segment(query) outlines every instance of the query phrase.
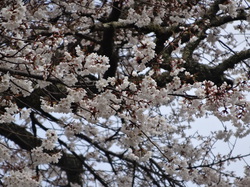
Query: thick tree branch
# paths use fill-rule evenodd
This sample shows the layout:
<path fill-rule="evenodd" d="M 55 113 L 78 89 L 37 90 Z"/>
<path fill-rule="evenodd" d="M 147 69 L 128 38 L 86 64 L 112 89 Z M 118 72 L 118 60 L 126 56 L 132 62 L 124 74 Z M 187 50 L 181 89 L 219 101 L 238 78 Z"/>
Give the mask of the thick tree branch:
<path fill-rule="evenodd" d="M 48 78 L 44 78 L 44 76 L 43 75 L 31 74 L 32 73 L 17 70 L 13 70 L 8 68 L 0 67 L 0 72 L 7 73 L 9 73 L 11 75 L 17 75 L 26 77 L 33 78 L 37 80 L 41 80 L 46 81 L 53 83 L 61 83 L 63 82 L 58 79 L 49 77 Z"/>
<path fill-rule="evenodd" d="M 215 67 L 214 70 L 215 71 L 219 74 L 221 74 L 227 70 L 229 69 L 233 69 L 235 65 L 239 63 L 244 61 L 246 59 L 250 58 L 250 49 L 242 51 L 241 51 L 237 53 L 236 53 L 227 59 L 223 61 L 223 62 Z M 248 67 L 250 66 L 246 63 L 246 64 Z"/>
<path fill-rule="evenodd" d="M 118 52 L 115 48 L 114 44 L 115 30 L 113 27 L 109 27 L 111 28 L 106 28 L 103 33 L 103 36 L 101 44 L 101 54 L 106 56 L 109 57 L 109 61 L 110 67 L 105 73 L 103 78 L 114 77 L 115 75 L 118 63 Z M 107 22 L 118 21 L 119 18 L 121 14 L 122 3 L 120 1 L 117 1 L 113 2 L 113 8 L 107 20 Z"/>
<path fill-rule="evenodd" d="M 42 142 L 41 139 L 34 137 L 34 135 L 26 130 L 26 128 L 20 126 L 14 123 L 4 123 L 0 124 L 0 135 L 5 137 L 12 141 L 23 149 L 29 151 L 30 151 L 34 148 L 41 145 Z M 81 161 L 79 166 L 79 158 L 78 158 L 73 155 L 66 153 L 65 152 L 59 162 L 55 165 L 63 169 L 68 175 L 68 181 L 72 183 L 76 183 L 81 184 L 82 182 L 81 175 L 83 171 Z M 36 119 L 36 123 L 41 127 L 42 126 Z M 53 151 L 57 152 L 60 150 L 55 150 Z"/>
<path fill-rule="evenodd" d="M 42 141 L 33 136 L 33 134 L 27 131 L 26 128 L 20 126 L 15 124 L 16 123 L 3 123 L 1 124 L 0 125 L 0 135 L 5 137 L 9 139 L 19 146 L 23 149 L 30 151 L 37 146 L 41 145 Z"/>

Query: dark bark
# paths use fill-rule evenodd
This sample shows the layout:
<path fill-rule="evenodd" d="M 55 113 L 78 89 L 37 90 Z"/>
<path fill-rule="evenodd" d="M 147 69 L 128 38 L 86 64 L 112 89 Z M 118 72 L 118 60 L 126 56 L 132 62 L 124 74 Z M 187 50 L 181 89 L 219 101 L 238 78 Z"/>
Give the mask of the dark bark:
<path fill-rule="evenodd" d="M 21 127 L 18 125 L 14 123 L 3 123 L 1 124 L 0 125 L 0 135 L 5 137 L 12 141 L 21 148 L 30 152 L 32 149 L 36 147 L 41 145 L 42 141 L 31 133 L 27 131 L 26 127 Z M 59 167 L 66 172 L 68 181 L 70 183 L 76 183 L 81 185 L 82 184 L 82 180 L 81 175 L 83 173 L 82 160 L 78 158 L 72 154 L 67 153 L 63 153 L 63 155 L 59 162 L 55 164 L 55 165 Z M 53 155 L 53 152 L 58 152 L 61 150 L 54 150 L 49 152 Z M 36 119 L 35 123 L 39 123 Z"/>
<path fill-rule="evenodd" d="M 114 43 L 115 33 L 115 29 L 111 27 L 109 28 L 104 29 L 103 34 L 101 45 L 100 54 L 104 55 L 108 57 L 109 57 L 109 62 L 110 66 L 108 70 L 105 72 L 104 77 L 104 78 L 113 77 L 115 76 L 117 67 L 118 65 L 118 48 L 117 50 Z M 118 1 L 119 2 L 114 2 L 112 5 L 112 10 L 109 16 L 105 22 L 119 21 L 118 20 L 121 14 L 122 2 Z"/>

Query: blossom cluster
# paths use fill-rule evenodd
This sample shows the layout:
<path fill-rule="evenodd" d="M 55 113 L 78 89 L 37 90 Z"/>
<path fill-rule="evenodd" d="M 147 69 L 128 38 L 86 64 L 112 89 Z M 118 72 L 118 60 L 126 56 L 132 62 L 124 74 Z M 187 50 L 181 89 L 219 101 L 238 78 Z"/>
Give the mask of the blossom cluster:
<path fill-rule="evenodd" d="M 36 176 L 35 172 L 32 170 L 28 168 L 25 168 L 20 171 L 10 171 L 9 176 L 5 176 L 4 179 L 4 183 L 6 186 L 13 187 L 19 186 L 22 187 L 27 187 L 27 186 L 31 187 L 35 187 L 39 186 L 42 180 L 42 177 L 40 176 Z"/>
<path fill-rule="evenodd" d="M 93 184 L 107 186 L 184 186 L 185 181 L 201 186 L 232 186 L 232 180 L 237 187 L 247 185 L 249 181 L 249 168 L 245 168 L 245 177 L 239 177 L 228 171 L 227 165 L 250 155 L 234 155 L 234 146 L 226 153 L 216 153 L 215 148 L 217 142 L 229 143 L 234 138 L 239 139 L 248 137 L 250 133 L 249 126 L 250 117 L 248 113 L 250 109 L 249 96 L 250 86 L 248 69 L 249 45 L 247 33 L 250 29 L 248 24 L 250 15 L 248 3 L 241 1 L 192 1 L 182 0 L 176 1 L 142 0 L 84 1 L 80 0 L 70 1 L 38 1 L 4 0 L 0 8 L 0 92 L 0 130 L 0 134 L 6 141 L 0 144 L 0 157 L 8 166 L 0 165 L 0 173 L 4 173 L 3 181 L 6 186 L 39 186 L 42 182 L 51 185 L 89 186 Z M 215 130 L 207 136 L 197 132 L 190 134 L 194 119 L 210 116 L 214 116 L 223 123 L 222 128 Z M 57 147 L 58 143 L 69 156 L 70 165 L 65 164 L 69 160 L 58 161 L 64 158 Z M 37 148 L 28 140 L 31 135 L 41 143 Z M 4 144 L 10 140 L 19 148 L 10 150 Z M 27 148 L 25 157 L 20 153 L 15 156 L 16 162 L 12 158 L 15 152 Z M 72 167 L 78 163 L 84 164 L 84 170 Z M 227 25 L 237 20 L 231 28 L 234 32 L 227 30 Z M 27 137 L 16 131 L 17 127 L 30 136 Z M 244 38 L 242 43 L 234 36 L 239 35 Z M 45 130 L 46 139 L 39 138 Z M 49 167 L 44 171 L 39 167 Z M 109 70 L 116 72 L 109 75 Z M 50 163 L 58 168 L 53 168 Z"/>
<path fill-rule="evenodd" d="M 31 150 L 31 155 L 33 164 L 36 165 L 51 163 L 57 163 L 61 157 L 62 156 L 61 152 L 55 151 L 57 152 L 53 152 L 54 147 L 55 149 L 55 144 L 57 140 L 57 136 L 55 131 L 49 130 L 46 133 L 46 135 L 47 139 L 45 139 L 42 141 L 42 145 Z M 50 152 L 51 150 L 51 154 Z"/>
<path fill-rule="evenodd" d="M 134 61 L 136 61 L 137 67 L 135 65 L 135 70 L 141 71 L 145 69 L 145 64 L 151 60 L 155 57 L 155 49 L 154 51 L 156 44 L 150 38 L 146 38 L 142 40 L 140 45 L 138 46 L 133 46 L 133 50 L 135 54 Z"/>
<path fill-rule="evenodd" d="M 24 6 L 22 1 L 21 0 L 17 0 L 15 5 L 12 6 L 10 3 L 10 5 L 6 7 L 1 9 L 1 13 L 5 20 L 4 21 L 2 24 L 2 26 L 6 28 L 6 29 L 13 30 L 17 29 L 22 23 L 22 19 L 25 18 L 26 7 Z"/>

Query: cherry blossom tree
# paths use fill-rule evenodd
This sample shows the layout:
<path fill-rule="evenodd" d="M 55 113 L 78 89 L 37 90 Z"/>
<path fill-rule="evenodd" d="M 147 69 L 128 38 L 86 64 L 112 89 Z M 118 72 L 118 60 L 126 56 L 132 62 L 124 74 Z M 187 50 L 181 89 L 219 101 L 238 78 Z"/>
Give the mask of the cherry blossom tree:
<path fill-rule="evenodd" d="M 244 0 L 105 0 L 2 0 L 0 6 L 0 144 L 0 180 L 2 186 L 35 186 L 66 186 L 71 187 L 88 186 L 117 186 L 122 187 L 151 186 L 189 186 L 190 184 L 200 186 L 235 186 L 239 187 L 249 185 L 250 166 L 245 161 L 245 175 L 240 175 L 227 167 L 235 162 L 247 159 L 250 154 L 234 154 L 235 144 L 232 144 L 228 152 L 214 152 L 216 142 L 230 143 L 232 139 L 244 139 L 250 134 L 250 106 L 248 94 L 250 90 L 249 48 L 250 26 L 250 1 Z M 188 133 L 195 119 L 212 116 L 218 118 L 220 130 L 211 129 L 211 133 L 205 136 L 199 133 Z"/>

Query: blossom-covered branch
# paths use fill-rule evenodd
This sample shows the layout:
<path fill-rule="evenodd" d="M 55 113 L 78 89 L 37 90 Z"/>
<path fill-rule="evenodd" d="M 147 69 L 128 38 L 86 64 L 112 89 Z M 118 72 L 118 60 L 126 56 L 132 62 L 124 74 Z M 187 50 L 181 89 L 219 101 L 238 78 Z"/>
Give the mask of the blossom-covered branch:
<path fill-rule="evenodd" d="M 2 139 L 0 143 L 0 180 L 4 186 L 67 186 L 71 187 L 88 186 L 187 186 L 192 185 L 203 186 L 247 186 L 249 179 L 249 168 L 247 162 L 242 164 L 241 160 L 249 158 L 249 150 L 245 149 L 237 153 L 237 140 L 246 139 L 250 135 L 249 125 L 250 117 L 247 113 L 250 109 L 249 96 L 249 30 L 250 7 L 248 1 L 212 0 L 179 1 L 173 0 L 111 0 L 107 1 L 89 0 L 31 0 L 27 1 L 17 0 L 4 0 L 0 6 L 0 133 Z M 241 163 L 241 168 L 245 172 L 244 176 L 234 172 L 231 166 L 233 162 Z M 199 117 L 206 120 L 197 130 L 193 124 Z M 211 126 L 210 117 L 214 117 L 218 122 L 216 128 Z M 221 144 L 225 145 L 223 151 L 217 148 Z M 208 128 L 205 134 L 200 129 Z"/>

